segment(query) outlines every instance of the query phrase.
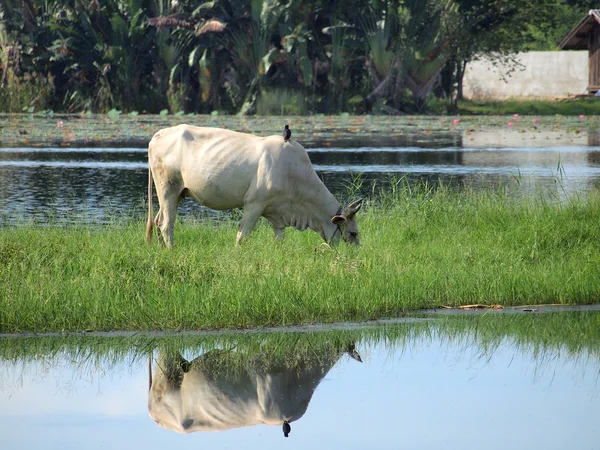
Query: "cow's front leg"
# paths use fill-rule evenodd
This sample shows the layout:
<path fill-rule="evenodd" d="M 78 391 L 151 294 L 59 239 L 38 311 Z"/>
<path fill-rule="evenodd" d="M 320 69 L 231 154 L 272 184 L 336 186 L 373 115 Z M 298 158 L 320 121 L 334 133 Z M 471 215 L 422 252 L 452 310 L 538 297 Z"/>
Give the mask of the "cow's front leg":
<path fill-rule="evenodd" d="M 240 229 L 237 234 L 236 245 L 238 245 L 245 237 L 251 233 L 262 214 L 264 208 L 260 205 L 245 205 L 243 216 L 240 223 Z"/>
<path fill-rule="evenodd" d="M 279 241 L 284 238 L 285 228 L 285 224 L 282 218 L 277 214 L 270 210 L 265 209 L 264 213 L 264 217 L 271 223 L 275 236 L 275 240 Z"/>
<path fill-rule="evenodd" d="M 162 225 L 162 210 L 163 209 L 159 208 L 158 212 L 154 219 L 154 225 L 157 227 L 158 231 L 157 235 L 158 237 L 158 243 L 162 245 L 164 242 L 162 235 L 161 227 Z"/>
<path fill-rule="evenodd" d="M 159 227 L 162 235 L 163 242 L 167 248 L 172 248 L 174 239 L 174 227 L 179 204 L 181 199 L 179 198 L 171 198 L 168 200 L 163 200 L 163 204 L 161 208 L 162 215 L 159 219 L 160 223 Z"/>

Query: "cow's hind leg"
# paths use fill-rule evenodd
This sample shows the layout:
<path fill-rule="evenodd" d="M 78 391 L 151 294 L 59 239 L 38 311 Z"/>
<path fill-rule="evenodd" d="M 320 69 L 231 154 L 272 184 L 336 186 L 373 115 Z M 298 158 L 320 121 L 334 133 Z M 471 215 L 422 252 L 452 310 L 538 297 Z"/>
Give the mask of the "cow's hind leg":
<path fill-rule="evenodd" d="M 181 195 L 183 188 L 177 184 L 168 183 L 163 186 L 157 186 L 157 192 L 159 200 L 160 208 L 155 220 L 155 224 L 160 230 L 163 243 L 169 248 L 173 248 L 174 234 L 174 226 L 179 204 L 182 198 Z"/>
<path fill-rule="evenodd" d="M 244 212 L 240 224 L 240 229 L 237 234 L 236 245 L 238 245 L 245 237 L 251 233 L 262 214 L 264 209 L 262 205 L 246 205 L 244 208 Z"/>
<path fill-rule="evenodd" d="M 277 240 L 282 240 L 284 237 L 285 231 L 285 227 L 278 227 L 274 225 L 273 224 L 273 228 L 276 241 Z"/>

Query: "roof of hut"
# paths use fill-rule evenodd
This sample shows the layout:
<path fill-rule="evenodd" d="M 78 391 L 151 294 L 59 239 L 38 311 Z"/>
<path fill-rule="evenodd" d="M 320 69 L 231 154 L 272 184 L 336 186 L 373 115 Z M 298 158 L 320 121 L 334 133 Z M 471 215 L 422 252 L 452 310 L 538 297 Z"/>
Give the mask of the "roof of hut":
<path fill-rule="evenodd" d="M 588 14 L 574 29 L 570 31 L 568 35 L 560 42 L 559 47 L 564 50 L 579 50 L 588 49 L 588 37 L 591 30 L 594 26 L 600 24 L 600 9 L 593 9 L 588 12 Z"/>

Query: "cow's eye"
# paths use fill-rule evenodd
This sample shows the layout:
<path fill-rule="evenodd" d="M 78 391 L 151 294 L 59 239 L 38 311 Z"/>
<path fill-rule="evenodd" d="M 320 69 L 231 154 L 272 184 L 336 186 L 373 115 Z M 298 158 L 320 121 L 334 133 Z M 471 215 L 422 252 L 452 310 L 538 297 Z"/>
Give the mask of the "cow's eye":
<path fill-rule="evenodd" d="M 358 236 L 358 232 L 349 232 L 350 236 L 354 238 Z"/>

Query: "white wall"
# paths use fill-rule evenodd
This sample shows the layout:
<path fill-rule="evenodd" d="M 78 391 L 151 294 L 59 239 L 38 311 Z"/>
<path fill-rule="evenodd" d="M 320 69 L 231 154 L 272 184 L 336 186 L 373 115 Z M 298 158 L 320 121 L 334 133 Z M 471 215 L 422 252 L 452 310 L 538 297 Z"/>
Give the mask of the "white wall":
<path fill-rule="evenodd" d="M 478 98 L 493 99 L 555 97 L 566 97 L 570 95 L 585 94 L 588 84 L 588 50 L 580 51 L 533 52 L 517 54 L 518 61 L 525 67 L 512 72 L 505 82 L 501 76 L 506 73 L 506 67 L 494 67 L 489 60 L 473 61 L 467 65 L 463 82 L 463 91 L 465 98 L 473 99 Z"/>

